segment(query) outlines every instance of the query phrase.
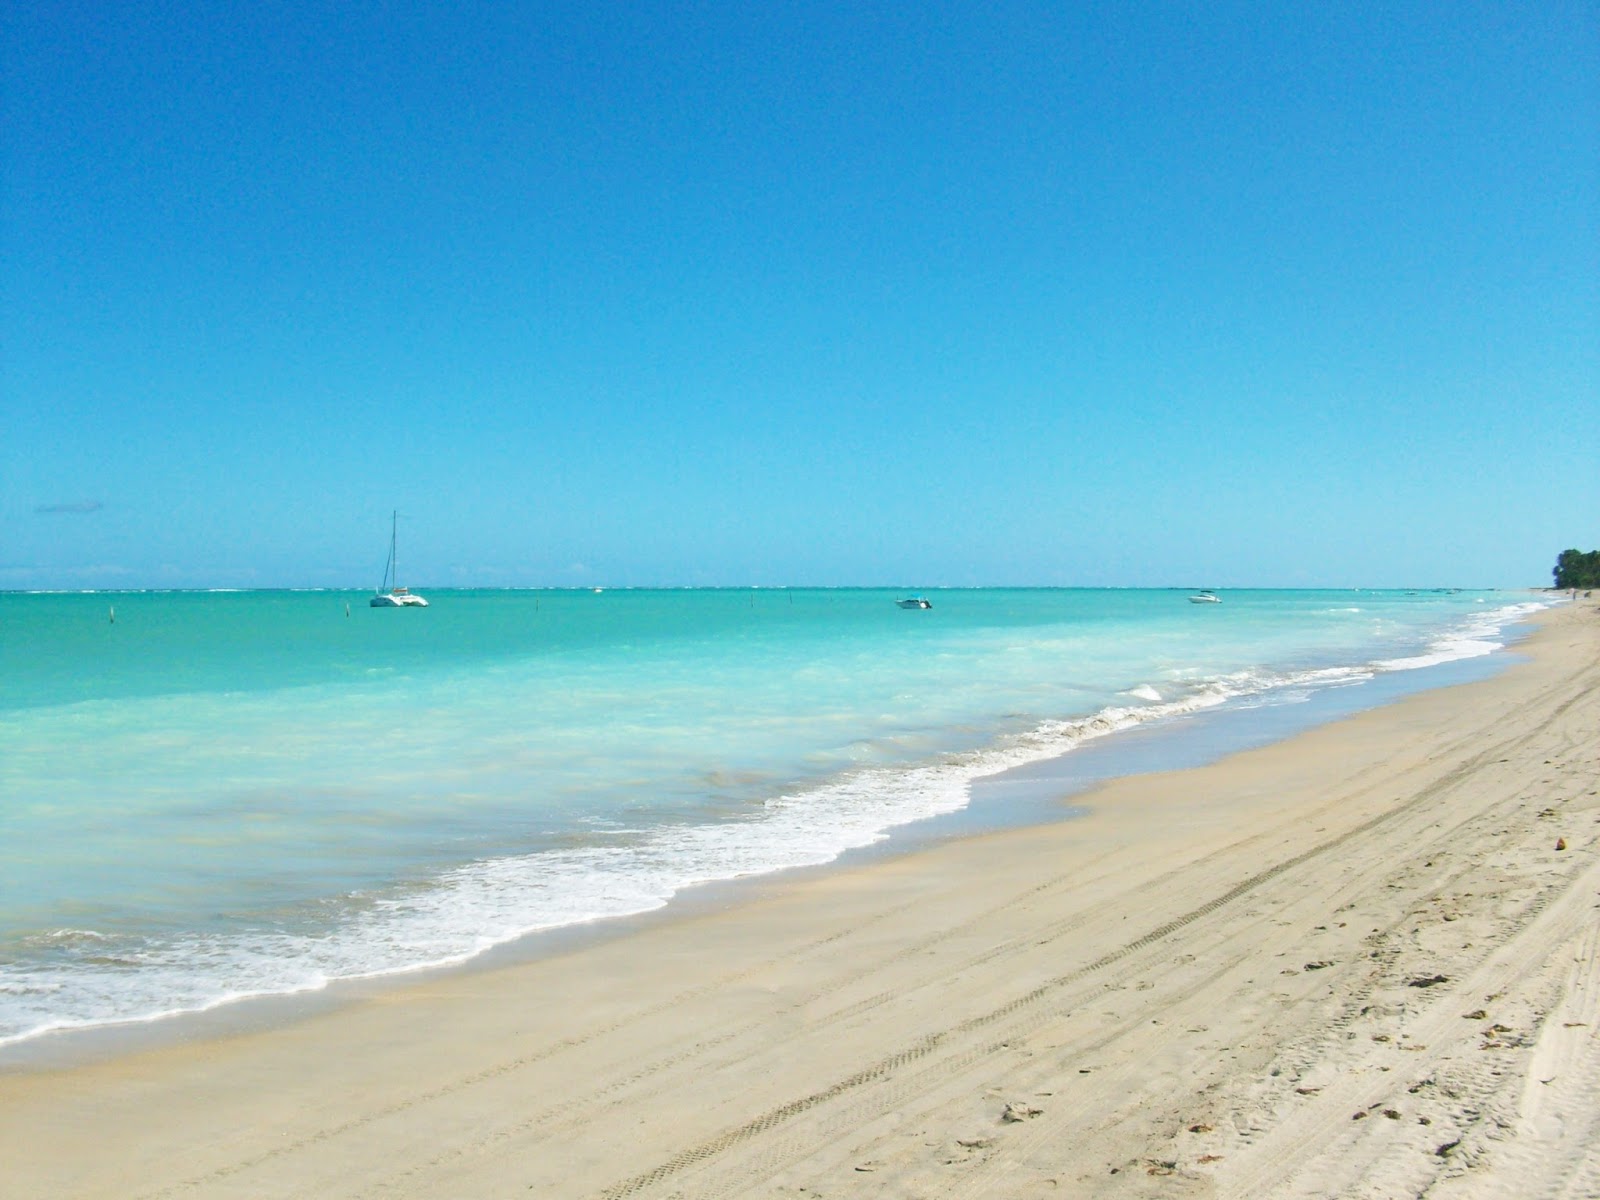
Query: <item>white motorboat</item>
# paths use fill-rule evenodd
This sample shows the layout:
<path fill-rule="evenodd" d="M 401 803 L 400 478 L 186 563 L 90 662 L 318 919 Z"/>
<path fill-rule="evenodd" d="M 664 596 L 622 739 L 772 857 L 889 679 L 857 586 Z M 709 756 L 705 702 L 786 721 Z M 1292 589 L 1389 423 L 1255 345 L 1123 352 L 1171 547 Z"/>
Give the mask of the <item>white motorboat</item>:
<path fill-rule="evenodd" d="M 914 596 L 907 598 L 896 600 L 898 607 L 905 609 L 932 609 L 932 603 L 923 596 Z"/>
<path fill-rule="evenodd" d="M 1221 602 L 1219 597 L 1214 592 L 1207 590 L 1203 590 L 1195 594 L 1189 596 L 1189 602 L 1197 604 L 1216 604 Z"/>
<path fill-rule="evenodd" d="M 397 511 L 392 513 L 391 545 L 382 584 L 370 601 L 370 607 L 428 607 L 428 601 L 421 596 L 410 592 L 408 588 L 398 585 L 397 552 Z"/>

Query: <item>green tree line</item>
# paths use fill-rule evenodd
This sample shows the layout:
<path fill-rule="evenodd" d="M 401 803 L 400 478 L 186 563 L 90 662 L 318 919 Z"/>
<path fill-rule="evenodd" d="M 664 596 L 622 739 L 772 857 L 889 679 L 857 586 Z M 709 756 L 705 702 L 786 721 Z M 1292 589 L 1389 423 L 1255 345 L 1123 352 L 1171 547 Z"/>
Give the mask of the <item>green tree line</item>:
<path fill-rule="evenodd" d="M 1585 589 L 1600 588 L 1600 551 L 1581 552 L 1575 549 L 1568 549 L 1559 554 L 1554 570 L 1554 586 L 1558 589 Z"/>

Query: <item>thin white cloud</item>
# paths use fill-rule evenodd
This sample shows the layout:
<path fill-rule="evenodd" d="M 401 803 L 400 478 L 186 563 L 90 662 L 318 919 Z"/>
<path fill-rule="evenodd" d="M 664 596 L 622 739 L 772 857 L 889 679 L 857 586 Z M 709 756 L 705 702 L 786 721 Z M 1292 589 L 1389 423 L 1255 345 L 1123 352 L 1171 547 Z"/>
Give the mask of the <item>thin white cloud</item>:
<path fill-rule="evenodd" d="M 37 506 L 34 510 L 36 514 L 85 514 L 99 511 L 105 507 L 101 501 L 79 501 Z"/>

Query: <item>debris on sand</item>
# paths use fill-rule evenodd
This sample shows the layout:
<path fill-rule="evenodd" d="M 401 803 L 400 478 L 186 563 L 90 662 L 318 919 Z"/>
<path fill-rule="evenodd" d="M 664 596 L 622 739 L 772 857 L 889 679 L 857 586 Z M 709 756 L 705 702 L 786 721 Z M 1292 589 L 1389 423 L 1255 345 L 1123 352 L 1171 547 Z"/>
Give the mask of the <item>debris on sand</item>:
<path fill-rule="evenodd" d="M 1002 1122 L 1018 1122 L 1030 1119 L 1041 1114 L 1043 1110 L 1028 1104 L 1020 1102 L 1013 1102 L 1007 1104 L 1001 1115 Z"/>

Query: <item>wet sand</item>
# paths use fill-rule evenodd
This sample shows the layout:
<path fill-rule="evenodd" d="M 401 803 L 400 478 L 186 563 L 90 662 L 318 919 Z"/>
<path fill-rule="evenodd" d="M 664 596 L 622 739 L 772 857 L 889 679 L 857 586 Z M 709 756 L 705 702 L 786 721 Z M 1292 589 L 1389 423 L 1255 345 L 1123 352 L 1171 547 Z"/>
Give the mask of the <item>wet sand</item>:
<path fill-rule="evenodd" d="M 970 1197 L 974 1196 L 1549 1197 L 1600 1194 L 1600 606 L 1588 600 L 1544 613 L 1519 662 L 1495 678 L 1417 695 L 1200 768 L 1115 780 L 1071 800 L 1085 814 L 1049 825 L 970 837 L 741 893 L 528 963 L 431 977 L 283 1025 L 161 1046 L 68 1068 L 0 1072 L 0 1194 L 33 1197 Z"/>

